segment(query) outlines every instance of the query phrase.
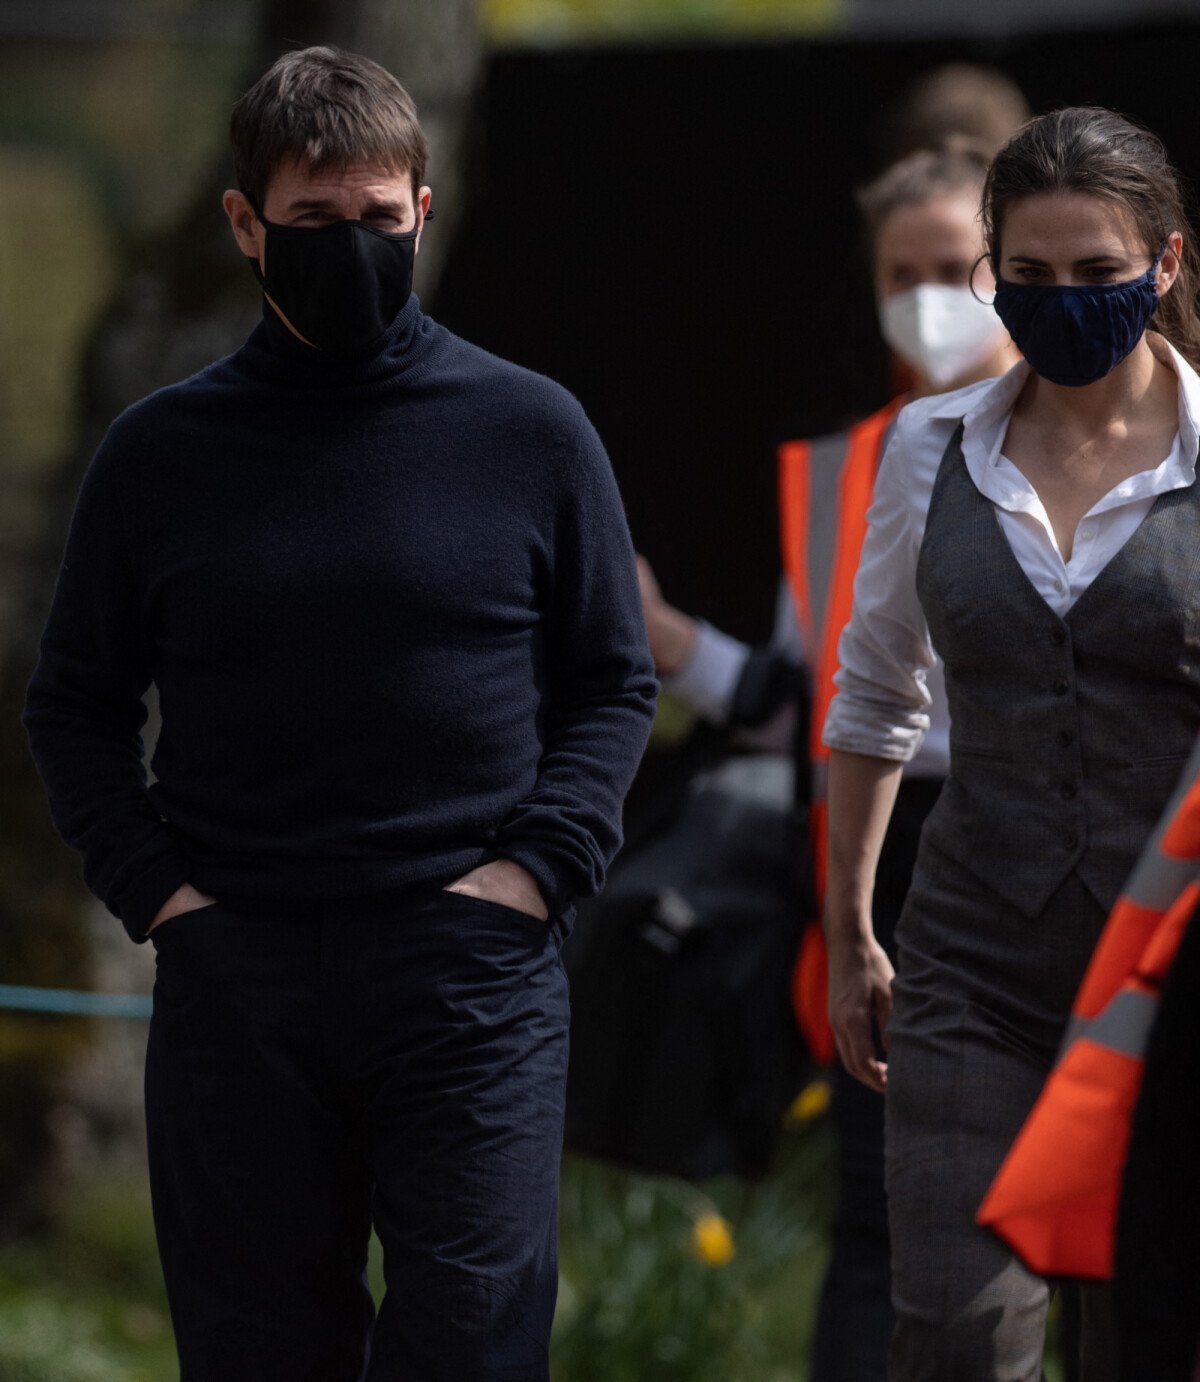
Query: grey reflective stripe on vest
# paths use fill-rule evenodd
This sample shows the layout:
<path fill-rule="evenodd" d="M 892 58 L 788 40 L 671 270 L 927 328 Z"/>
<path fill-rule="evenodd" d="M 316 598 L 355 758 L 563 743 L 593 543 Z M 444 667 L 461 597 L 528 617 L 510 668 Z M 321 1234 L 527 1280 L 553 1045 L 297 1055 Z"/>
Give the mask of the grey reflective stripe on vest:
<path fill-rule="evenodd" d="M 1144 1055 L 1147 1039 L 1158 1005 L 1157 995 L 1124 988 L 1115 995 L 1101 1012 L 1092 1018 L 1073 1016 L 1068 1026 L 1062 1047 L 1060 1063 L 1074 1042 L 1082 1038 L 1125 1056 L 1137 1059 Z"/>
<path fill-rule="evenodd" d="M 814 666 L 819 661 L 824 644 L 824 627 L 833 572 L 835 550 L 840 526 L 839 489 L 846 460 L 849 453 L 849 435 L 844 433 L 819 438 L 809 444 L 809 505 L 805 555 L 809 589 L 809 611 L 813 644 L 808 656 Z"/>
<path fill-rule="evenodd" d="M 1124 896 L 1135 905 L 1157 912 L 1165 912 L 1174 902 L 1187 885 L 1199 876 L 1196 859 L 1177 859 L 1158 853 L 1158 846 L 1161 836 L 1161 830 L 1153 842 L 1153 851 L 1144 856 L 1126 886 Z"/>
<path fill-rule="evenodd" d="M 808 499 L 809 505 L 805 552 L 814 648 L 812 656 L 818 659 L 824 646 L 824 624 L 830 597 L 837 545 L 841 530 L 840 485 L 857 428 L 872 420 L 868 419 L 846 432 L 816 438 L 809 443 Z M 894 414 L 880 439 L 876 463 L 895 432 Z"/>

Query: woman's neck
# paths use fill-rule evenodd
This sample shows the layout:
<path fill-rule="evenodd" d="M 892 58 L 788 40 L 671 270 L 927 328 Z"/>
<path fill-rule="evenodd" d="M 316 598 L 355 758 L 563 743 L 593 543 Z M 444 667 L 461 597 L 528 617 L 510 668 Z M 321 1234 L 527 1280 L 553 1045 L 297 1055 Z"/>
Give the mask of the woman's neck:
<path fill-rule="evenodd" d="M 1131 354 L 1104 377 L 1091 384 L 1077 387 L 1058 385 L 1033 374 L 1018 406 L 1038 411 L 1054 430 L 1092 436 L 1127 426 L 1148 408 L 1175 408 L 1175 385 L 1172 371 L 1157 360 L 1148 340 L 1144 335 Z"/>

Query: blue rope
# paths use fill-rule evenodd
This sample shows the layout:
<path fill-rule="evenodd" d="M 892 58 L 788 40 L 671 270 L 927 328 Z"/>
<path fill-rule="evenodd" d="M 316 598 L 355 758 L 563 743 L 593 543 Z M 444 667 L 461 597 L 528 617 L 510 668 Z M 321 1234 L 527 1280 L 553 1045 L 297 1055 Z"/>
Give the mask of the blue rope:
<path fill-rule="evenodd" d="M 138 1018 L 149 1018 L 152 1013 L 152 1000 L 149 996 L 93 993 L 81 991 L 0 984 L 0 1009 L 12 1009 L 33 1012 Z"/>

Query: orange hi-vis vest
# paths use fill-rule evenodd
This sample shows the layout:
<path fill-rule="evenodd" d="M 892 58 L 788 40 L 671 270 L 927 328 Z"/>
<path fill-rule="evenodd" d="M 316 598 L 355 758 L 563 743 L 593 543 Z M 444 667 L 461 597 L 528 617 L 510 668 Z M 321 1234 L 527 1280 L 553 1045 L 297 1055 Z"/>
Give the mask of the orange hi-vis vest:
<path fill-rule="evenodd" d="M 1200 898 L 1200 748 L 1196 747 L 1169 806 L 1110 916 L 1079 990 L 1057 1064 L 978 1211 L 978 1221 L 998 1233 L 1030 1269 L 1044 1275 L 1106 1279 L 1112 1276 L 1117 1208 L 1134 1107 L 1140 1090 L 1147 1039 L 1165 977 Z"/>
<path fill-rule="evenodd" d="M 825 779 L 829 752 L 822 740 L 823 724 L 833 695 L 840 634 L 851 616 L 854 580 L 867 530 L 867 517 L 885 437 L 893 420 L 906 400 L 901 396 L 853 427 L 848 434 L 815 441 L 788 441 L 779 448 L 779 500 L 782 558 L 810 667 L 813 700 L 809 752 L 813 773 L 810 837 L 818 912 L 824 896 L 827 830 Z M 837 1054 L 827 1012 L 827 957 L 818 914 L 806 926 L 793 975 L 792 996 L 797 1019 L 814 1060 L 831 1064 Z"/>

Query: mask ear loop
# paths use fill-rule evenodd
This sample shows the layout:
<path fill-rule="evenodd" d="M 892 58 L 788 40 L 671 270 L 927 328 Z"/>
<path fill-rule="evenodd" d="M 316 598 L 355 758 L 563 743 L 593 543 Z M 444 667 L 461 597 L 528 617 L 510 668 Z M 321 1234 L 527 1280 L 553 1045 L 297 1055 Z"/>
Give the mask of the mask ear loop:
<path fill-rule="evenodd" d="M 266 228 L 268 224 L 259 206 L 256 198 L 248 192 L 243 190 L 242 194 L 262 226 Z M 257 258 L 253 256 L 245 256 L 253 274 L 259 285 L 265 288 L 265 277 Z"/>
<path fill-rule="evenodd" d="M 975 286 L 975 280 L 978 268 L 981 263 L 992 260 L 989 252 L 985 251 L 974 262 L 971 268 L 968 283 L 969 290 L 976 301 L 985 306 L 994 306 L 994 297 L 990 301 L 982 299 L 977 292 Z M 993 265 L 993 277 L 998 280 L 998 276 Z"/>

